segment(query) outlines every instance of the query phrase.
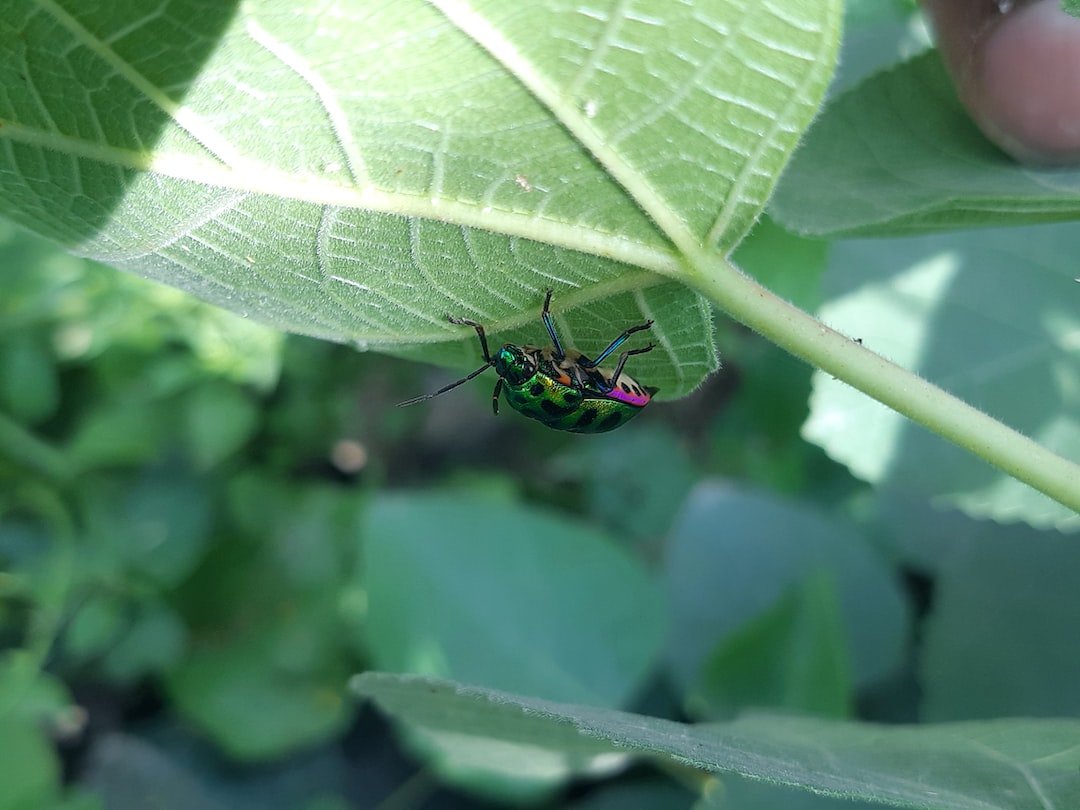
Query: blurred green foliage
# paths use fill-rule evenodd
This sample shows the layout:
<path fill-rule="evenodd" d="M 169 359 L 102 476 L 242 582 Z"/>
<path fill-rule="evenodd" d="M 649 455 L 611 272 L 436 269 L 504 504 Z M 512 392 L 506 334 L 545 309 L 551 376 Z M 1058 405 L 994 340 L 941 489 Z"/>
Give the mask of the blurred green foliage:
<path fill-rule="evenodd" d="M 691 398 L 652 406 L 629 428 L 592 438 L 559 434 L 508 413 L 492 419 L 486 383 L 407 410 L 393 405 L 453 379 L 453 373 L 275 332 L 177 292 L 82 260 L 0 223 L 0 810 L 321 810 L 467 807 L 498 802 L 580 808 L 831 808 L 869 806 L 688 766 L 688 757 L 658 766 L 534 713 L 507 721 L 507 706 L 431 687 L 423 700 L 410 698 L 409 682 L 371 676 L 407 704 L 388 719 L 356 701 L 347 684 L 359 672 L 415 673 L 562 703 L 567 715 L 601 719 L 646 737 L 658 754 L 719 722 L 767 710 L 850 720 L 911 723 L 1029 715 L 1066 720 L 1080 715 L 1075 627 L 1080 618 L 1075 541 L 1058 533 L 982 522 L 858 480 L 799 435 L 807 419 L 812 372 L 783 352 L 718 318 L 715 337 L 725 367 Z M 735 261 L 779 293 L 812 310 L 827 301 L 826 271 L 857 249 L 855 284 L 906 254 L 891 242 L 853 248 L 793 236 L 766 218 L 736 252 Z M 1026 778 L 1024 751 L 1059 778 L 1038 788 L 1080 802 L 1080 770 L 1037 730 L 982 729 L 958 741 L 926 724 L 941 771 L 979 796 L 995 787 L 985 774 Z M 905 0 L 851 2 L 841 86 L 924 43 Z M 805 731 L 767 738 L 756 752 L 810 742 L 764 776 L 775 780 L 801 768 L 889 786 L 891 759 L 918 758 L 919 741 L 882 752 L 876 771 L 860 763 L 874 726 L 850 724 L 827 753 Z M 681 737 L 655 718 L 694 722 Z"/>
<path fill-rule="evenodd" d="M 649 715 L 714 719 L 762 706 L 829 715 L 887 719 L 990 717 L 1018 713 L 1076 716 L 1071 632 L 1080 604 L 1068 577 L 1076 551 L 1062 538 L 1021 527 L 992 529 L 957 514 L 941 515 L 869 489 L 796 436 L 805 414 L 810 372 L 743 331 L 718 327 L 726 371 L 693 398 L 644 413 L 633 429 L 582 440 L 507 415 L 491 418 L 484 385 L 415 409 L 393 404 L 439 383 L 447 373 L 271 331 L 168 290 L 71 257 L 8 229 L 0 248 L 0 380 L 0 742 L 17 756 L 0 757 L 0 807 L 141 808 L 149 790 L 166 807 L 370 807 L 385 799 L 409 806 L 461 806 L 439 783 L 489 798 L 556 802 L 567 779 L 609 777 L 625 765 L 584 746 L 505 760 L 463 737 L 403 726 L 392 754 L 386 726 L 348 697 L 349 677 L 370 667 L 429 675 L 586 705 L 635 708 Z M 768 805 L 780 795 L 732 778 L 702 794 L 708 806 Z M 693 794 L 660 788 L 655 775 L 641 783 L 642 798 L 663 794 L 665 806 L 690 806 Z M 268 763 L 269 771 L 227 776 L 219 767 L 224 760 Z M 775 228 L 752 237 L 803 250 Z M 611 787 L 634 791 L 639 771 Z M 1009 586 L 1021 569 L 1030 591 Z M 581 806 L 607 800 L 600 789 Z"/>

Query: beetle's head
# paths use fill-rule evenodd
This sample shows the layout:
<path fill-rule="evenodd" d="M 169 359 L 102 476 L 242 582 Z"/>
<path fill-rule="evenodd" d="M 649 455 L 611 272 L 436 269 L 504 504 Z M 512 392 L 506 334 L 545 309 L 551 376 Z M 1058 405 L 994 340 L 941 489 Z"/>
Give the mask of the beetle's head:
<path fill-rule="evenodd" d="M 511 344 L 505 344 L 497 351 L 493 359 L 493 365 L 498 375 L 504 379 L 511 385 L 520 385 L 533 376 L 538 368 L 536 362 L 531 354 L 525 351 L 521 347 Z"/>

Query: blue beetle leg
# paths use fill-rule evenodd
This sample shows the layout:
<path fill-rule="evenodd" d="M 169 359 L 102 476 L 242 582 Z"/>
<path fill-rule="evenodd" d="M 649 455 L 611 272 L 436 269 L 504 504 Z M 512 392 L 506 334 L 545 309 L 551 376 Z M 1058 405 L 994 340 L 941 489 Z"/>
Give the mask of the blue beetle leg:
<path fill-rule="evenodd" d="M 493 412 L 496 417 L 499 413 L 499 397 L 501 393 L 504 382 L 503 378 L 500 377 L 496 382 L 492 396 L 492 402 Z"/>
<path fill-rule="evenodd" d="M 478 336 L 481 346 L 484 360 L 488 365 L 492 365 L 492 361 L 489 351 L 485 333 L 483 326 L 476 322 L 469 319 L 457 318 L 448 315 L 447 317 L 450 322 L 456 325 L 467 325 L 474 328 Z"/>
<path fill-rule="evenodd" d="M 552 342 L 555 353 L 556 359 L 560 361 L 565 358 L 565 352 L 562 346 L 554 326 L 554 322 L 549 310 L 553 289 L 547 291 L 541 315 L 546 329 Z"/>
<path fill-rule="evenodd" d="M 624 368 L 627 361 L 630 356 L 643 354 L 648 352 L 655 348 L 655 344 L 650 344 L 644 347 L 626 351 L 621 356 L 609 383 L 608 391 L 612 390 L 617 386 L 619 378 Z"/>
<path fill-rule="evenodd" d="M 580 362 L 586 368 L 594 368 L 598 366 L 625 342 L 634 333 L 651 328 L 654 323 L 652 319 L 645 323 L 630 328 L 625 331 L 619 336 L 594 360 L 589 360 L 582 358 Z M 643 352 L 634 351 L 630 354 L 637 354 Z"/>

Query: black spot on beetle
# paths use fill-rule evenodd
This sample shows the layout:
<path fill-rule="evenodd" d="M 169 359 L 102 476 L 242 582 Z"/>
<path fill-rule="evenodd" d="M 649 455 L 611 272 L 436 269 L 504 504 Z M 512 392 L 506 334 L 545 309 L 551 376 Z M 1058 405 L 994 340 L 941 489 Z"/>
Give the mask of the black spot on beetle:
<path fill-rule="evenodd" d="M 617 412 L 611 414 L 606 417 L 599 423 L 598 428 L 600 431 L 604 431 L 615 428 L 622 421 L 622 414 Z"/>
<path fill-rule="evenodd" d="M 564 416 L 572 410 L 559 405 L 553 401 L 547 400 L 543 400 L 540 404 L 540 406 L 544 412 L 551 416 Z"/>
<path fill-rule="evenodd" d="M 575 427 L 580 428 L 588 426 L 595 420 L 597 413 L 594 409 L 589 409 L 584 411 L 575 424 Z"/>
<path fill-rule="evenodd" d="M 530 388 L 530 394 L 535 397 L 537 397 L 543 394 L 545 389 L 542 383 L 537 382 L 533 384 Z"/>
<path fill-rule="evenodd" d="M 569 391 L 564 396 L 564 400 L 567 405 L 573 407 L 580 403 L 582 396 L 578 391 Z"/>
<path fill-rule="evenodd" d="M 621 382 L 620 386 L 625 393 L 630 393 L 630 388 L 626 382 Z"/>

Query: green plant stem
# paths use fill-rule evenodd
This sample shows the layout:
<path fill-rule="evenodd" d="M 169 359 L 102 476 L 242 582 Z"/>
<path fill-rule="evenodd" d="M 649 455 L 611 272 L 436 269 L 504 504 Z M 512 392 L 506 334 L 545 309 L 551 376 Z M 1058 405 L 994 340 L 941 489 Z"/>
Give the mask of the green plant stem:
<path fill-rule="evenodd" d="M 21 424 L 0 412 L 0 458 L 5 457 L 19 466 L 30 468 L 55 483 L 62 483 L 70 477 L 70 466 L 62 453 L 29 432 Z"/>
<path fill-rule="evenodd" d="M 793 354 L 872 397 L 1068 507 L 1080 512 L 1080 467 L 902 367 L 897 366 L 770 292 L 731 264 L 701 249 L 693 251 L 681 278 L 731 316 Z"/>

